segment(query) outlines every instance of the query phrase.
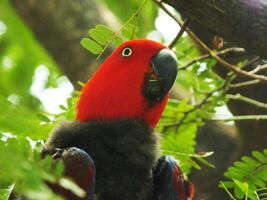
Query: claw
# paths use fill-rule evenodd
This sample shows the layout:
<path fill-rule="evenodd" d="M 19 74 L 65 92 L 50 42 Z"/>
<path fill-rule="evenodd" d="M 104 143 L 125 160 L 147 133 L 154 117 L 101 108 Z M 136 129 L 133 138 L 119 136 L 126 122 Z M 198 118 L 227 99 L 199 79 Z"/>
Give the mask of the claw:
<path fill-rule="evenodd" d="M 62 149 L 55 149 L 56 152 L 52 155 L 53 159 L 58 160 L 62 159 L 65 165 L 65 173 L 64 175 L 69 177 L 82 189 L 86 192 L 86 197 L 80 198 L 82 197 L 78 197 L 69 191 L 55 184 L 49 184 L 49 185 L 53 190 L 55 192 L 64 196 L 66 200 L 93 200 L 93 198 L 95 187 L 95 168 L 94 163 L 90 156 L 84 151 L 80 149 L 75 147 L 70 147 L 72 148 Z"/>
<path fill-rule="evenodd" d="M 64 150 L 59 148 L 55 148 L 55 152 L 52 156 L 53 159 L 57 160 L 61 158 L 64 151 Z"/>

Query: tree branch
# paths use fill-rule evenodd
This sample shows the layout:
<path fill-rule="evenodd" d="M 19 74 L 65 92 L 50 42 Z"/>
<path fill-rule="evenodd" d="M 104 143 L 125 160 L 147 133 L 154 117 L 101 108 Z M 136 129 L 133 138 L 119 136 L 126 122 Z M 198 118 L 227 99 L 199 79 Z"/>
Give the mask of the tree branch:
<path fill-rule="evenodd" d="M 257 120 L 255 121 L 263 120 L 267 120 L 267 115 L 245 115 L 243 116 L 236 116 L 228 118 L 217 118 L 207 119 L 205 120 L 214 121 L 223 121 L 227 122 L 232 121 L 237 121 L 252 120 Z"/>
<path fill-rule="evenodd" d="M 186 69 L 197 62 L 201 61 L 205 59 L 211 58 L 211 55 L 210 54 L 206 54 L 204 55 L 203 55 L 199 57 L 192 60 L 183 66 L 179 68 L 179 70 L 183 70 Z M 238 53 L 242 53 L 246 51 L 242 48 L 234 47 L 230 47 L 232 48 L 228 48 L 214 53 L 217 55 L 223 55 L 231 52 Z"/>
<path fill-rule="evenodd" d="M 227 97 L 227 98 L 235 100 L 239 100 L 244 102 L 257 106 L 255 107 L 260 107 L 266 109 L 267 109 L 267 104 L 256 100 L 254 99 L 249 98 L 244 96 L 240 94 L 237 94 L 233 95 L 229 94 L 225 96 Z"/>
<path fill-rule="evenodd" d="M 216 0 L 163 0 L 163 2 L 168 4 L 177 10 L 182 16 L 190 19 L 193 24 L 197 24 L 203 27 L 203 29 L 207 30 L 224 38 L 224 40 L 236 45 L 234 46 L 244 47 L 249 53 L 267 58 L 267 39 L 266 35 L 267 31 L 267 7 L 266 0 L 247 0 L 249 1 L 239 0 L 218 1 Z"/>
<path fill-rule="evenodd" d="M 239 68 L 236 66 L 229 63 L 221 58 L 217 55 L 205 44 L 188 28 L 186 28 L 186 30 L 189 35 L 197 44 L 201 49 L 205 51 L 220 64 L 225 68 L 231 71 L 240 76 L 252 79 L 258 79 L 259 81 L 267 83 L 267 77 L 262 75 L 252 74 Z M 163 5 L 161 1 L 155 0 L 153 1 L 161 8 L 171 17 L 182 27 L 183 21 L 177 18 Z"/>
<path fill-rule="evenodd" d="M 175 45 L 181 36 L 182 36 L 188 25 L 189 21 L 190 20 L 186 19 L 181 27 L 181 28 L 177 35 L 174 39 L 168 46 L 171 50 Z"/>
<path fill-rule="evenodd" d="M 248 81 L 232 84 L 231 83 L 230 87 L 235 89 L 244 87 L 256 85 L 260 83 L 262 83 L 257 79 L 255 80 Z"/>

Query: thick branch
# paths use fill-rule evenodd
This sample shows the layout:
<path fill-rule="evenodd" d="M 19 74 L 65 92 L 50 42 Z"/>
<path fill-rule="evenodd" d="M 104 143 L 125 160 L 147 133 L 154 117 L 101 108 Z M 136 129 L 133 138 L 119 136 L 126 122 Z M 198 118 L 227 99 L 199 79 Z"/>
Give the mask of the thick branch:
<path fill-rule="evenodd" d="M 206 52 L 213 58 L 223 67 L 228 70 L 232 71 L 238 75 L 245 78 L 256 79 L 257 79 L 261 82 L 263 82 L 267 83 L 267 77 L 262 75 L 254 74 L 251 73 L 241 69 L 234 65 L 221 58 L 210 49 L 197 35 L 188 28 L 186 28 L 186 30 L 190 37 L 196 42 L 200 49 Z M 154 2 L 158 4 L 167 14 L 171 17 L 181 26 L 182 26 L 183 22 L 179 19 L 174 16 L 162 3 L 161 0 L 154 0 Z"/>
<path fill-rule="evenodd" d="M 167 3 L 176 9 L 185 17 L 189 18 L 194 23 L 201 25 L 203 29 L 207 29 L 215 34 L 219 35 L 238 46 L 246 48 L 247 51 L 253 54 L 259 55 L 266 58 L 267 56 L 267 36 L 266 38 L 267 30 L 267 4 L 265 0 L 249 0 L 245 1 L 241 0 L 230 0 L 226 1 L 210 0 L 163 0 L 163 2 Z"/>

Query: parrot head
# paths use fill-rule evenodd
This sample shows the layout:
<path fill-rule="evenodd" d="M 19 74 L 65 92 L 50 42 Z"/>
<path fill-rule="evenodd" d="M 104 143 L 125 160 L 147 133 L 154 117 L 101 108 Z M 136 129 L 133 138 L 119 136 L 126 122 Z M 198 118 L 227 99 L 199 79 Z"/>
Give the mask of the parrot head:
<path fill-rule="evenodd" d="M 169 91 L 175 81 L 177 74 L 177 61 L 173 52 L 160 43 L 149 40 L 133 40 L 126 42 L 120 46 L 103 62 L 95 73 L 82 89 L 80 98 L 77 105 L 77 115 L 76 117 L 78 121 L 103 120 L 126 119 L 142 119 L 151 127 L 155 127 L 167 103 Z"/>

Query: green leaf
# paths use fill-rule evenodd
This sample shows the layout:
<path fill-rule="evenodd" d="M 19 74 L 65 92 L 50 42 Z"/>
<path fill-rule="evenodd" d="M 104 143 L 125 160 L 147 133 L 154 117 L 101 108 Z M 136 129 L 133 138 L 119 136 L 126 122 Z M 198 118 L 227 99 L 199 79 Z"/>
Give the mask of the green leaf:
<path fill-rule="evenodd" d="M 252 154 L 256 159 L 262 163 L 266 163 L 266 156 L 260 152 L 258 151 L 253 151 Z"/>
<path fill-rule="evenodd" d="M 100 32 L 102 32 L 100 33 L 106 37 L 109 37 L 115 33 L 114 31 L 107 26 L 106 25 L 98 24 L 100 25 L 96 25 L 96 29 Z"/>
<path fill-rule="evenodd" d="M 81 45 L 92 53 L 96 55 L 100 54 L 103 49 L 98 43 L 91 39 L 87 38 L 83 38 L 81 41 Z"/>
<path fill-rule="evenodd" d="M 250 199 L 257 199 L 257 191 L 261 188 L 265 188 L 267 183 L 267 155 L 265 154 L 266 150 L 266 149 L 261 152 L 257 151 L 253 151 L 251 157 L 247 156 L 243 156 L 240 161 L 235 162 L 234 165 L 228 168 L 227 172 L 225 172 L 224 176 L 230 179 L 233 179 L 233 183 L 235 184 L 234 188 L 235 194 L 237 198 L 242 198 L 246 196 Z M 228 188 L 232 188 L 232 185 L 228 187 L 226 184 L 227 189 Z"/>
<path fill-rule="evenodd" d="M 92 39 L 98 43 L 103 46 L 107 44 L 111 39 L 114 34 L 115 36 L 115 32 L 114 32 L 108 27 L 104 25 L 98 25 L 94 28 L 89 30 L 88 34 Z"/>
<path fill-rule="evenodd" d="M 132 39 L 132 37 L 137 37 L 135 36 L 138 31 L 138 27 L 136 25 L 129 23 L 127 24 L 123 27 L 121 32 L 123 36 L 127 38 L 128 39 Z"/>
<path fill-rule="evenodd" d="M 117 35 L 115 35 L 114 40 L 115 47 L 116 46 L 118 46 L 122 44 L 123 42 L 123 40 L 121 36 Z"/>
<path fill-rule="evenodd" d="M 245 182 L 242 182 L 238 180 L 234 179 L 233 178 L 234 183 L 242 190 L 244 194 L 248 194 L 249 189 L 249 185 Z"/>
<path fill-rule="evenodd" d="M 192 166 L 196 168 L 196 169 L 200 169 L 201 167 L 189 156 L 195 153 L 195 139 L 197 128 L 197 124 L 195 123 L 191 123 L 189 124 L 183 125 L 179 128 L 178 133 L 175 133 L 173 129 L 170 129 L 166 134 L 165 132 L 164 138 L 162 142 L 162 149 L 164 154 L 171 154 L 176 157 L 175 158 L 179 160 L 181 164 L 181 167 L 184 173 L 189 173 Z"/>
<path fill-rule="evenodd" d="M 215 168 L 215 165 L 211 163 L 202 157 L 197 157 L 196 159 L 198 160 L 205 165 L 211 168 Z"/>
<path fill-rule="evenodd" d="M 37 116 L 41 121 L 49 123 L 50 122 L 52 121 L 50 120 L 49 117 L 42 113 L 38 113 Z"/>

